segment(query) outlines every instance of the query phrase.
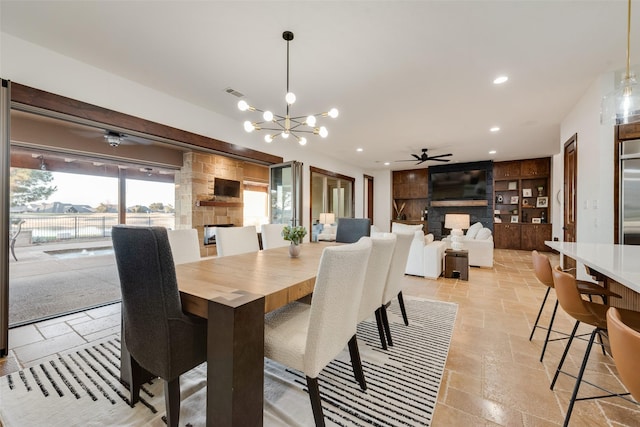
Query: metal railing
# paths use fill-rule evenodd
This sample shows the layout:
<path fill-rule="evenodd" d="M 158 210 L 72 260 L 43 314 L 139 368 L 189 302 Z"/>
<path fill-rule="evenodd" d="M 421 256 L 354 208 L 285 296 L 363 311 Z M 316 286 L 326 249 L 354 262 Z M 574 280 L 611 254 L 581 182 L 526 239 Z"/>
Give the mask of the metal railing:
<path fill-rule="evenodd" d="M 100 214 L 14 214 L 11 218 L 12 225 L 21 220 L 25 221 L 22 225 L 22 233 L 31 232 L 31 243 L 39 243 L 54 242 L 75 239 L 105 238 L 111 236 L 111 227 L 118 224 L 118 213 L 102 213 Z M 126 224 L 145 226 L 163 226 L 169 228 L 175 228 L 175 213 L 151 213 L 147 214 L 126 214 Z"/>

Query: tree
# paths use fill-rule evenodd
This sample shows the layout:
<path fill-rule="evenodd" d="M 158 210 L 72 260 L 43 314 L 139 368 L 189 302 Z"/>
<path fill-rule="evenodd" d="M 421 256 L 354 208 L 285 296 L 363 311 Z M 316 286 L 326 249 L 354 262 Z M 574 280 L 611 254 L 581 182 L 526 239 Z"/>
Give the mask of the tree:
<path fill-rule="evenodd" d="M 164 210 L 164 206 L 162 202 L 154 202 L 149 205 L 149 209 L 154 212 L 159 212 Z"/>
<path fill-rule="evenodd" d="M 33 202 L 46 200 L 57 190 L 57 186 L 48 185 L 53 179 L 51 172 L 31 169 L 15 168 L 10 168 L 10 175 L 11 206 L 21 206 Z"/>

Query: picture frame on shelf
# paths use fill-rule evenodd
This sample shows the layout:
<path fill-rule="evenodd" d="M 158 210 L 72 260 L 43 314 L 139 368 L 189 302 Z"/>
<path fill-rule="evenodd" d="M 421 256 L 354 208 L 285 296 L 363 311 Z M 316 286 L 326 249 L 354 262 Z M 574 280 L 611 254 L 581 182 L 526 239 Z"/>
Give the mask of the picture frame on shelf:
<path fill-rule="evenodd" d="M 528 199 L 523 199 L 522 201 L 522 205 L 523 207 L 527 207 L 529 206 L 529 202 Z"/>
<path fill-rule="evenodd" d="M 532 218 L 532 223 L 537 224 L 541 224 L 541 218 Z"/>
<path fill-rule="evenodd" d="M 518 204 L 519 202 L 519 196 L 511 196 L 510 201 L 511 204 Z"/>
<path fill-rule="evenodd" d="M 510 222 L 513 223 L 518 223 L 518 219 L 519 219 L 517 215 L 512 215 L 510 219 Z"/>
<path fill-rule="evenodd" d="M 516 181 L 512 181 L 508 183 L 508 190 L 517 190 L 517 183 Z"/>
<path fill-rule="evenodd" d="M 541 197 L 537 197 L 536 202 L 536 207 L 540 208 L 544 208 L 548 207 L 548 196 L 545 196 Z"/>
<path fill-rule="evenodd" d="M 528 188 L 527 189 L 523 189 L 523 193 L 522 196 L 525 197 L 532 197 L 532 189 Z"/>

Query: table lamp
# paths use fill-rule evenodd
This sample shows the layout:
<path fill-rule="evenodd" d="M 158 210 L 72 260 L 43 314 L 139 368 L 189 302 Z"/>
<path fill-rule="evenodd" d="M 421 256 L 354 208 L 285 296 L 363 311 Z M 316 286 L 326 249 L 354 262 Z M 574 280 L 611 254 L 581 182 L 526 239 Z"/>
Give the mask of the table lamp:
<path fill-rule="evenodd" d="M 463 238 L 463 233 L 462 229 L 468 229 L 470 226 L 470 216 L 467 214 L 445 214 L 445 228 L 451 229 L 451 249 L 458 251 L 464 249 Z"/>
<path fill-rule="evenodd" d="M 320 215 L 319 222 L 324 225 L 333 224 L 335 221 L 335 214 L 333 213 L 320 213 Z"/>

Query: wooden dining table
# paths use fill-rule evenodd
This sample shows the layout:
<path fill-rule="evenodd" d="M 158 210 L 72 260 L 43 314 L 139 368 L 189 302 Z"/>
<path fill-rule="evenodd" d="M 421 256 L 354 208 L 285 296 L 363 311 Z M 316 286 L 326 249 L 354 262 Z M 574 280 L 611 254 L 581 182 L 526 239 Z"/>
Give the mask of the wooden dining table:
<path fill-rule="evenodd" d="M 176 274 L 184 312 L 207 319 L 208 331 L 207 354 L 207 401 L 206 414 L 207 426 L 261 426 L 263 421 L 264 344 L 264 314 L 311 294 L 313 290 L 320 259 L 324 249 L 337 243 L 323 242 L 302 244 L 300 257 L 290 258 L 287 247 L 277 248 L 233 256 L 212 258 L 176 266 Z"/>

